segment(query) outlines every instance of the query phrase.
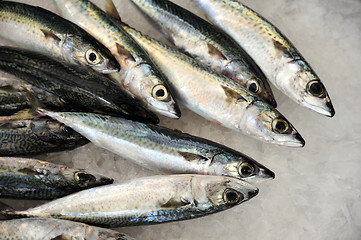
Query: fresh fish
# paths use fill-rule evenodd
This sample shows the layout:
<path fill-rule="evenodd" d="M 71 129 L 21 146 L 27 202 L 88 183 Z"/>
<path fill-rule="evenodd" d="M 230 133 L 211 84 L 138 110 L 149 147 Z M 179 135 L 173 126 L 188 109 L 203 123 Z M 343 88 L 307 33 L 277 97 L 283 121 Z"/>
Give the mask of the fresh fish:
<path fill-rule="evenodd" d="M 99 43 L 89 34 L 78 26 L 63 18 L 49 11 L 39 7 L 36 7 L 21 3 L 8 1 L 0 1 L 0 36 L 11 41 L 17 45 L 35 51 L 46 54 L 77 64 L 81 64 L 102 73 L 109 73 L 119 71 L 120 67 L 119 64 L 109 50 Z"/>
<path fill-rule="evenodd" d="M 132 0 L 132 2 L 152 20 L 154 21 L 156 26 L 161 29 L 164 35 L 176 46 L 183 52 L 191 56 L 211 68 L 215 71 L 223 74 L 235 81 L 239 83 L 265 100 L 275 108 L 277 105 L 270 87 L 267 80 L 257 67 L 255 70 L 255 63 L 234 40 L 218 28 L 192 13 L 181 7 L 167 0 Z"/>
<path fill-rule="evenodd" d="M 20 111 L 30 107 L 29 100 L 29 92 L 22 88 L 17 88 L 13 85 L 5 85 L 1 77 L 0 80 L 0 116 L 6 116 L 14 114 Z"/>
<path fill-rule="evenodd" d="M 224 146 L 208 140 L 155 125 L 140 123 L 124 119 L 89 113 L 61 112 L 52 112 L 42 110 L 42 113 L 54 118 L 70 127 L 86 137 L 95 144 L 119 155 L 149 169 L 172 173 L 187 173 L 217 175 L 223 175 L 233 177 L 251 182 L 255 182 L 274 178 L 274 173 L 251 158 L 241 153 Z"/>
<path fill-rule="evenodd" d="M 169 89 L 165 78 L 162 74 L 153 64 L 145 52 L 122 28 L 118 26 L 114 20 L 99 8 L 87 0 L 73 0 L 69 1 L 59 0 L 53 0 L 64 17 L 74 22 L 94 36 L 100 42 L 106 46 L 116 58 L 120 64 L 121 68 L 120 72 L 115 74 L 111 74 L 115 81 L 126 89 L 134 96 L 142 100 L 149 109 L 165 116 L 173 118 L 179 118 L 181 114 L 178 106 L 174 100 Z"/>
<path fill-rule="evenodd" d="M 62 197 L 66 195 L 92 187 L 113 183 L 113 179 L 81 169 L 69 168 L 62 165 L 58 165 L 43 161 L 33 159 L 17 158 L 6 158 L 0 157 L 0 197 L 11 198 L 47 200 Z"/>
<path fill-rule="evenodd" d="M 87 225 L 82 223 L 78 223 L 70 221 L 55 219 L 34 218 L 32 219 L 19 219 L 0 222 L 0 235 L 6 239 L 17 240 L 31 239 L 32 240 L 132 240 L 133 238 L 121 233 L 111 230 Z"/>
<path fill-rule="evenodd" d="M 60 110 L 65 111 L 78 108 L 77 106 L 67 102 L 58 96 L 44 90 L 19 79 L 13 78 L 0 78 L 0 116 L 8 116 L 30 108 L 35 107 L 41 103 L 45 108 L 53 110 Z"/>
<path fill-rule="evenodd" d="M 267 77 L 275 86 L 292 99 L 303 106 L 330 117 L 334 116 L 335 112 L 328 94 L 322 82 L 306 61 L 289 40 L 271 23 L 254 11 L 241 3 L 237 0 L 193 0 L 207 15 L 212 21 L 237 41 L 242 47 L 255 61 Z"/>
<path fill-rule="evenodd" d="M 164 73 L 168 77 L 170 85 L 178 101 L 182 103 L 191 110 L 204 117 L 218 124 L 267 142 L 294 147 L 303 147 L 305 143 L 301 136 L 291 124 L 275 109 L 260 98 L 237 83 L 231 81 L 223 75 L 217 73 L 206 67 L 195 60 L 156 40 L 144 35 L 132 28 L 119 22 L 124 29 L 146 50 L 151 58 Z"/>
<path fill-rule="evenodd" d="M 3 213 L 16 217 L 49 217 L 77 221 L 99 226 L 112 227 L 128 226 L 163 223 L 173 221 L 177 221 L 200 217 L 225 210 L 246 201 L 250 199 L 258 194 L 258 189 L 240 180 L 223 176 L 215 176 L 183 174 L 181 175 L 162 175 L 135 179 L 124 183 L 105 186 L 85 190 L 24 211 L 8 211 Z"/>
<path fill-rule="evenodd" d="M 35 52 L 9 47 L 0 47 L 0 69 L 16 76 L 36 86 L 52 93 L 71 103 L 83 108 L 119 115 L 129 118 L 155 123 L 160 122 L 155 114 L 140 106 L 140 102 L 130 96 L 127 92 L 104 76 L 84 67 L 57 60 Z"/>
<path fill-rule="evenodd" d="M 39 119 L 37 120 L 21 120 L 5 122 L 0 122 L 0 156 L 35 154 L 60 151 L 73 149 L 87 143 L 87 140 L 75 131 L 56 121 L 47 119 Z"/>

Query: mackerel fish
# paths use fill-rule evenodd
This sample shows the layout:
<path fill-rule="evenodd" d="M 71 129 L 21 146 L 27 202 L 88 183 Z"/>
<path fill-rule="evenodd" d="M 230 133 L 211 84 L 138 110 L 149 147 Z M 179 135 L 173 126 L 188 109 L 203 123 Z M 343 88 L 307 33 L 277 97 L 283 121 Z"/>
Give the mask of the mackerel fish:
<path fill-rule="evenodd" d="M 22 211 L 6 211 L 1 214 L 17 217 L 35 217 L 56 218 L 81 222 L 104 227 L 114 227 L 155 224 L 184 220 L 200 217 L 225 210 L 244 202 L 250 199 L 258 194 L 258 189 L 240 180 L 223 176 L 215 176 L 184 174 L 179 175 L 162 175 L 136 179 L 123 183 L 98 187 L 82 191 L 44 204 L 37 207 Z"/>
<path fill-rule="evenodd" d="M 181 51 L 191 56 L 217 72 L 225 75 L 234 81 L 239 83 L 268 102 L 273 108 L 277 106 L 270 86 L 263 74 L 253 61 L 237 43 L 230 37 L 218 28 L 185 9 L 167 0 L 132 0 L 133 3 L 155 23 L 165 36 L 169 40 Z"/>
<path fill-rule="evenodd" d="M 85 0 L 54 0 L 55 3 L 62 15 L 66 18 L 74 22 L 91 34 L 100 42 L 106 46 L 116 58 L 120 64 L 121 68 L 120 72 L 111 74 L 113 80 L 125 88 L 134 96 L 142 100 L 146 107 L 155 112 L 171 118 L 179 118 L 181 115 L 179 107 L 173 98 L 166 79 L 162 73 L 157 69 L 144 51 L 122 28 L 117 25 L 115 20 L 89 1 Z"/>
<path fill-rule="evenodd" d="M 9 47 L 0 47 L 0 69 L 60 97 L 66 101 L 83 108 L 118 115 L 125 117 L 158 124 L 159 120 L 155 114 L 140 106 L 140 102 L 130 96 L 127 92 L 104 76 L 90 69 L 75 65 L 62 61 L 31 51 Z"/>
<path fill-rule="evenodd" d="M 0 116 L 20 115 L 22 111 L 36 107 L 40 104 L 48 109 L 55 110 L 60 110 L 64 111 L 75 109 L 77 108 L 77 106 L 66 102 L 60 97 L 28 83 L 19 79 L 13 78 L 0 78 Z"/>
<path fill-rule="evenodd" d="M 44 153 L 61 151 L 66 150 L 70 150 L 88 143 L 86 139 L 73 130 L 58 122 L 50 119 L 35 119 L 31 120 L 26 120 L 6 121 L 0 122 L 0 156 L 8 156 L 23 155 Z"/>
<path fill-rule="evenodd" d="M 251 182 L 255 182 L 274 178 L 274 173 L 251 158 L 241 153 L 227 147 L 208 140 L 163 127 L 149 124 L 145 124 L 119 118 L 96 114 L 88 113 L 62 112 L 53 112 L 42 110 L 42 114 L 45 114 L 65 124 L 81 134 L 98 146 L 106 149 L 149 169 L 172 173 L 187 173 L 229 176 Z"/>
<path fill-rule="evenodd" d="M 78 223 L 70 221 L 55 219 L 34 218 L 32 219 L 19 219 L 0 222 L 0 232 L 2 236 L 8 236 L 6 239 L 17 240 L 31 239 L 32 240 L 133 240 L 133 238 L 121 233 L 111 230 L 87 225 L 82 223 Z"/>
<path fill-rule="evenodd" d="M 255 61 L 269 80 L 279 89 L 289 97 L 301 105 L 326 116 L 333 117 L 335 112 L 328 94 L 325 87 L 319 78 L 310 66 L 289 40 L 271 23 L 254 11 L 237 0 L 193 0 L 206 14 L 209 19 L 221 28 L 233 38 Z"/>
<path fill-rule="evenodd" d="M 30 50 L 50 55 L 64 60 L 74 64 L 80 64 L 91 68 L 102 73 L 118 72 L 120 68 L 119 64 L 109 50 L 99 43 L 89 34 L 78 26 L 63 18 L 49 11 L 39 7 L 36 7 L 21 3 L 8 1 L 0 1 L 0 36 L 11 41 L 18 46 L 26 48 Z"/>
<path fill-rule="evenodd" d="M 33 159 L 19 158 L 6 158 L 0 157 L 0 198 L 7 198 L 31 199 L 44 200 L 50 200 L 56 198 L 62 197 L 66 195 L 92 187 L 113 183 L 113 179 L 82 169 L 71 168 L 61 165 L 54 164 L 47 162 Z"/>
<path fill-rule="evenodd" d="M 178 101 L 194 112 L 220 125 L 251 136 L 263 141 L 291 147 L 303 147 L 305 143 L 302 137 L 292 125 L 279 112 L 256 95 L 237 83 L 232 81 L 223 75 L 215 72 L 202 64 L 175 49 L 145 35 L 123 23 L 118 22 L 148 53 L 151 58 L 168 78 L 171 87 Z"/>

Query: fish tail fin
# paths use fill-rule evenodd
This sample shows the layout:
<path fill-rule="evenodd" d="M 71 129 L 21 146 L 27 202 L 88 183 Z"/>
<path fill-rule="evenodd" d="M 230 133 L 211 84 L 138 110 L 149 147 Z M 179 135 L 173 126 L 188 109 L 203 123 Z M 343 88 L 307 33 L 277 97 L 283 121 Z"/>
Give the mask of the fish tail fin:
<path fill-rule="evenodd" d="M 26 216 L 25 214 L 21 214 L 21 212 L 18 212 L 10 207 L 6 209 L 0 211 L 0 220 L 7 220 L 17 218 L 21 218 Z M 1 207 L 3 207 L 2 205 Z"/>
<path fill-rule="evenodd" d="M 0 117 L 0 121 L 9 121 L 18 120 L 31 119 L 38 118 L 39 116 L 39 114 L 32 109 L 24 109 L 10 116 L 8 116 Z"/>

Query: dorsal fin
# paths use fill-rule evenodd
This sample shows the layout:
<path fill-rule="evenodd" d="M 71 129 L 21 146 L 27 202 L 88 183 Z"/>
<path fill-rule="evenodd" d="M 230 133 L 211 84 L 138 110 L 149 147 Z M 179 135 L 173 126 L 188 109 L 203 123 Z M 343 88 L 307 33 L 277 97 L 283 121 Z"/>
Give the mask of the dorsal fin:
<path fill-rule="evenodd" d="M 213 56 L 216 56 L 217 58 L 226 60 L 227 59 L 222 52 L 221 52 L 215 47 L 209 43 L 207 43 L 208 51 L 209 54 Z"/>
<path fill-rule="evenodd" d="M 115 19 L 119 21 L 121 21 L 121 19 L 119 13 L 116 8 L 114 4 L 113 0 L 106 0 L 105 3 L 105 12 L 110 16 Z"/>

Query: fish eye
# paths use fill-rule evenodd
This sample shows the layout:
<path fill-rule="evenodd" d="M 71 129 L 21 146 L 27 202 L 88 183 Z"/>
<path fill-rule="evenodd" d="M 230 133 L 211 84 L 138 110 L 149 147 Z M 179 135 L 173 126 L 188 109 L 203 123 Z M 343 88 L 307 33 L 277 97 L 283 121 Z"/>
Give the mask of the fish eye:
<path fill-rule="evenodd" d="M 86 58 L 87 62 L 93 65 L 95 65 L 99 63 L 100 63 L 101 59 L 99 55 L 95 50 L 91 49 L 90 49 L 88 50 L 87 50 L 86 54 Z"/>
<path fill-rule="evenodd" d="M 259 93 L 261 89 L 259 84 L 258 82 L 254 80 L 250 80 L 249 82 L 248 80 L 246 85 L 248 90 L 250 90 L 250 91 L 255 93 Z"/>
<path fill-rule="evenodd" d="M 96 181 L 96 178 L 92 175 L 85 172 L 77 172 L 74 174 L 74 178 L 78 184 L 85 186 Z"/>
<path fill-rule="evenodd" d="M 224 200 L 226 204 L 230 205 L 234 205 L 241 201 L 243 198 L 243 196 L 238 192 L 232 189 L 226 189 L 223 194 L 223 200 Z"/>
<path fill-rule="evenodd" d="M 244 163 L 241 163 L 238 172 L 239 170 L 239 174 L 243 177 L 247 177 L 251 176 L 254 172 L 255 170 L 254 165 L 253 167 L 250 163 L 246 162 L 242 162 Z"/>
<path fill-rule="evenodd" d="M 308 82 L 307 87 L 307 91 L 312 95 L 315 97 L 325 97 L 325 89 L 322 83 L 318 80 L 315 80 Z"/>
<path fill-rule="evenodd" d="M 167 88 L 163 85 L 156 85 L 155 87 L 154 85 L 152 92 L 152 96 L 158 100 L 163 101 L 164 101 L 168 100 L 169 96 Z"/>
<path fill-rule="evenodd" d="M 272 125 L 273 131 L 280 134 L 288 133 L 290 128 L 288 122 L 284 120 L 279 118 L 278 119 L 274 119 Z"/>

